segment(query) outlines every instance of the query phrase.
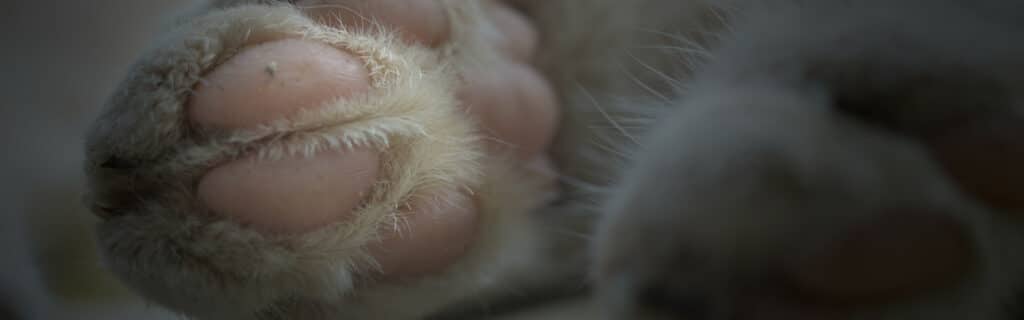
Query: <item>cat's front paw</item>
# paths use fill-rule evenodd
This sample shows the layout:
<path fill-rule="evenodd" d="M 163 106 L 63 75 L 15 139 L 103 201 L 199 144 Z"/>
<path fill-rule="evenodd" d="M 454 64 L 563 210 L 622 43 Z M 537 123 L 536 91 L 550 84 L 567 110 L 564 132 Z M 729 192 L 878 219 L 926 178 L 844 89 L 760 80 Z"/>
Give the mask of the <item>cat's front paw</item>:
<path fill-rule="evenodd" d="M 535 37 L 525 19 L 498 3 L 387 0 L 383 1 L 301 1 L 290 4 L 223 4 L 182 25 L 135 66 L 89 137 L 87 169 L 91 185 L 90 205 L 103 219 L 98 232 L 108 266 L 125 281 L 156 302 L 192 316 L 215 319 L 350 317 L 375 319 L 417 317 L 452 301 L 469 299 L 519 269 L 529 269 L 538 252 L 527 214 L 552 192 L 543 153 L 553 135 L 556 112 L 551 91 L 526 61 L 534 49 Z"/>

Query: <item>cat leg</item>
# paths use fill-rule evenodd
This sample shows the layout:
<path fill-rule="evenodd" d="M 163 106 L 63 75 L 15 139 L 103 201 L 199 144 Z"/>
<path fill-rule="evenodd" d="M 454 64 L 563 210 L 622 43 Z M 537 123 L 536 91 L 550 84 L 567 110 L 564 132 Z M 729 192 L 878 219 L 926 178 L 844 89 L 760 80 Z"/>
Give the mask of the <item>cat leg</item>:
<path fill-rule="evenodd" d="M 1019 63 L 1024 47 L 1010 40 L 1020 37 L 1015 21 L 998 21 L 1003 13 L 973 11 L 968 6 L 937 4 L 923 15 L 917 1 L 781 1 L 739 10 L 711 50 L 697 52 L 706 58 L 681 93 L 664 101 L 621 103 L 622 107 L 665 106 L 651 123 L 655 132 L 639 139 L 622 184 L 610 190 L 595 243 L 595 279 L 605 306 L 618 319 L 1019 319 L 1024 265 L 1021 210 L 1024 144 L 1020 143 L 1021 127 Z"/>
<path fill-rule="evenodd" d="M 89 205 L 102 219 L 97 231 L 107 267 L 145 297 L 179 312 L 202 319 L 307 318 L 401 319 L 421 317 L 453 301 L 470 299 L 488 291 L 511 290 L 505 281 L 524 278 L 543 266 L 540 229 L 528 213 L 549 198 L 552 191 L 542 154 L 551 137 L 556 116 L 551 92 L 524 61 L 534 49 L 528 24 L 498 4 L 456 1 L 221 1 L 203 7 L 137 62 L 89 134 L 86 165 L 90 183 Z"/>

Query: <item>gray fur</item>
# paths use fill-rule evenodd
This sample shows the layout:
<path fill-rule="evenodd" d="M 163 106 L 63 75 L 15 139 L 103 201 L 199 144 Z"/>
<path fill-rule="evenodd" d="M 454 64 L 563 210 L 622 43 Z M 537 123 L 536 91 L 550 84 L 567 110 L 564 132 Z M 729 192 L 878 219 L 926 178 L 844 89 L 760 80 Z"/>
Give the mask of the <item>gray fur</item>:
<path fill-rule="evenodd" d="M 104 216 L 108 206 L 137 209 L 146 213 L 108 218 L 100 232 L 115 270 L 154 300 L 186 312 L 236 315 L 230 304 L 237 301 L 250 310 L 276 308 L 267 318 L 311 317 L 311 313 L 403 319 L 421 315 L 397 312 L 389 304 L 418 305 L 424 310 L 438 310 L 439 301 L 419 302 L 450 283 L 467 293 L 451 294 L 450 309 L 496 304 L 520 291 L 543 290 L 556 274 L 569 286 L 582 285 L 574 275 L 585 273 L 576 253 L 588 250 L 593 255 L 589 269 L 603 313 L 615 319 L 726 319 L 745 307 L 732 299 L 745 280 L 798 255 L 808 242 L 866 218 L 865 213 L 895 206 L 938 208 L 968 228 L 980 265 L 961 282 L 900 303 L 854 309 L 850 319 L 1010 319 L 1009 308 L 1024 270 L 1024 258 L 1013 250 L 1024 244 L 1020 220 L 961 191 L 932 156 L 923 138 L 951 121 L 985 113 L 1021 118 L 1024 53 L 1021 5 L 1014 1 L 922 0 L 558 0 L 516 0 L 538 23 L 543 39 L 538 63 L 561 95 L 565 116 L 553 153 L 565 174 L 566 200 L 542 214 L 493 220 L 516 222 L 500 228 L 494 251 L 476 255 L 493 258 L 519 258 L 505 275 L 479 271 L 486 263 L 459 265 L 460 274 L 501 279 L 484 287 L 469 280 L 453 284 L 459 273 L 412 289 L 399 286 L 367 290 L 386 298 L 365 302 L 308 305 L 293 279 L 328 279 L 328 274 L 305 274 L 293 265 L 263 263 L 254 256 L 274 257 L 273 246 L 253 246 L 260 252 L 232 251 L 231 243 L 210 238 L 208 257 L 232 252 L 247 263 L 227 262 L 215 272 L 164 274 L 184 286 L 167 291 L 166 282 L 131 278 L 140 275 L 151 278 L 188 261 L 176 255 L 199 248 L 150 231 L 204 229 L 242 244 L 264 239 L 224 222 L 222 226 L 160 210 L 185 207 L 192 199 L 168 198 L 165 206 L 141 207 L 123 179 L 106 174 L 111 170 L 137 183 L 163 184 L 158 172 L 124 174 L 136 166 L 168 158 L 193 137 L 181 124 L 179 108 L 188 88 L 203 72 L 231 55 L 216 47 L 193 46 L 182 52 L 165 49 L 154 51 L 139 65 L 168 65 L 170 84 L 154 78 L 129 79 L 89 139 L 95 211 Z M 680 298 L 670 315 L 644 305 L 643 291 L 654 284 Z M 258 282 L 240 276 L 249 264 L 286 270 L 259 269 L 294 276 Z M 338 298 L 351 284 L 322 283 L 308 296 Z M 190 37 L 225 40 L 214 28 Z M 167 169 L 194 179 L 200 173 L 174 166 Z M 542 246 L 507 245 L 521 240 L 552 242 Z M 579 232 L 590 244 L 558 235 Z M 267 1 L 221 1 L 223 7 Z M 171 186 L 185 197 L 190 186 Z M 124 241 L 119 238 L 144 239 L 149 243 Z M 567 253 L 558 260 L 549 250 Z M 488 170 L 489 179 L 504 179 Z M 139 271 L 140 259 L 149 269 Z"/>
<path fill-rule="evenodd" d="M 588 124 L 568 127 L 560 145 L 577 147 L 563 159 L 570 168 L 582 161 L 605 167 L 615 155 L 593 150 L 595 144 L 615 143 L 628 160 L 620 180 L 600 187 L 600 216 L 592 249 L 596 285 L 608 313 L 615 319 L 720 319 L 751 316 L 740 311 L 751 308 L 734 299 L 754 278 L 797 256 L 812 243 L 875 212 L 892 207 L 936 208 L 966 225 L 979 254 L 979 267 L 963 281 L 896 304 L 862 306 L 843 316 L 858 319 L 1008 319 L 1024 261 L 1009 248 L 1021 246 L 1020 221 L 1012 219 L 1013 210 L 998 210 L 959 189 L 930 154 L 924 138 L 958 122 L 993 114 L 1021 121 L 1021 69 L 1024 47 L 1018 40 L 1024 33 L 1017 18 L 1020 5 L 1011 1 L 779 1 L 702 2 L 698 1 L 635 1 L 619 5 L 640 11 L 629 21 L 608 24 L 637 27 L 614 31 L 629 35 L 585 34 L 576 51 L 617 52 L 598 67 L 582 66 L 584 77 L 553 77 L 561 83 L 572 121 Z M 680 310 L 654 310 L 643 304 L 644 291 L 654 285 L 679 297 Z M 608 114 L 648 118 L 639 134 L 614 123 L 637 123 L 636 118 L 606 118 Z M 722 24 L 695 24 L 689 17 L 723 16 Z M 649 54 L 651 40 L 671 49 Z M 572 8 L 601 7 L 583 3 L 562 5 Z M 595 137 L 617 135 L 616 141 L 596 141 Z M 680 39 L 652 39 L 652 35 L 675 35 Z M 549 61 L 556 71 L 562 60 Z M 624 39 L 620 44 L 601 39 Z"/>

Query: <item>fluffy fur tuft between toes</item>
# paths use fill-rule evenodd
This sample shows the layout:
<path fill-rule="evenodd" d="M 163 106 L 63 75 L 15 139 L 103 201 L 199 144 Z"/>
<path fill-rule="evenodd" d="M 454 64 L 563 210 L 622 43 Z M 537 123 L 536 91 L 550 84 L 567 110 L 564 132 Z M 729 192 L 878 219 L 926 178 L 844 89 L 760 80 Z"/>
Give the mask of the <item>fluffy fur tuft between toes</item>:
<path fill-rule="evenodd" d="M 531 175 L 512 160 L 485 155 L 473 121 L 459 109 L 454 93 L 458 60 L 478 60 L 488 52 L 460 42 L 458 31 L 478 22 L 453 18 L 453 41 L 446 47 L 433 50 L 401 43 L 395 35 L 379 30 L 362 32 L 325 27 L 309 19 L 292 6 L 267 4 L 218 7 L 181 25 L 135 65 L 88 136 L 86 171 L 90 182 L 89 206 L 102 218 L 97 231 L 106 266 L 147 299 L 192 317 L 203 319 L 398 319 L 419 318 L 454 302 L 509 290 L 508 281 L 547 280 L 525 276 L 546 268 L 541 230 L 531 213 L 545 198 L 541 178 Z M 196 198 L 197 181 L 215 165 L 255 154 L 264 160 L 354 147 L 369 148 L 381 154 L 381 177 L 351 219 L 307 233 L 294 235 L 268 235 L 213 213 Z M 352 53 L 364 60 L 373 86 L 367 93 L 332 102 L 250 130 L 201 129 L 189 124 L 184 106 L 202 76 L 247 46 L 286 38 L 318 41 Z M 384 232 L 402 228 L 401 214 L 411 199 L 427 197 L 441 202 L 446 194 L 465 193 L 472 189 L 481 213 L 478 238 L 465 256 L 439 274 L 397 283 L 373 281 L 374 262 L 364 249 Z M 452 1 L 452 17 L 482 16 L 465 13 L 477 9 L 474 1 Z"/>

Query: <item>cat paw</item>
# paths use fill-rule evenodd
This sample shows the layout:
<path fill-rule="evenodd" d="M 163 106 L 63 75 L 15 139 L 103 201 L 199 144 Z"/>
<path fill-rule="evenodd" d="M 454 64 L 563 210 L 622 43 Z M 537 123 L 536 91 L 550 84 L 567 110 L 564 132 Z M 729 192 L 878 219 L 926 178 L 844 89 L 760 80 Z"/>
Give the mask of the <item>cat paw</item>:
<path fill-rule="evenodd" d="M 90 181 L 89 205 L 102 219 L 98 231 L 106 265 L 128 284 L 153 301 L 191 316 L 214 319 L 342 317 L 386 319 L 420 317 L 452 301 L 469 299 L 508 275 L 534 268 L 537 251 L 528 213 L 550 196 L 552 174 L 543 154 L 552 137 L 557 113 L 552 92 L 527 62 L 537 42 L 528 21 L 499 3 L 390 0 L 386 1 L 228 1 L 216 3 L 175 30 L 133 68 L 90 133 L 86 166 Z"/>
<path fill-rule="evenodd" d="M 821 96 L 779 85 L 745 88 L 742 97 L 691 97 L 694 104 L 665 120 L 673 123 L 652 134 L 641 148 L 673 147 L 686 153 L 640 152 L 634 169 L 626 174 L 623 185 L 616 188 L 598 232 L 595 248 L 595 274 L 599 294 L 614 319 L 1002 319 L 1010 314 L 1019 281 L 1020 255 L 1006 250 L 1022 243 L 1019 231 L 1016 179 L 1006 178 L 1020 172 L 1011 162 L 1021 160 L 1019 144 L 1010 142 L 1019 122 L 958 116 L 963 126 L 942 126 L 943 132 L 879 129 L 877 124 L 823 107 Z"/>

